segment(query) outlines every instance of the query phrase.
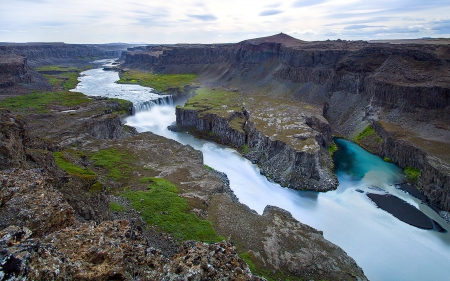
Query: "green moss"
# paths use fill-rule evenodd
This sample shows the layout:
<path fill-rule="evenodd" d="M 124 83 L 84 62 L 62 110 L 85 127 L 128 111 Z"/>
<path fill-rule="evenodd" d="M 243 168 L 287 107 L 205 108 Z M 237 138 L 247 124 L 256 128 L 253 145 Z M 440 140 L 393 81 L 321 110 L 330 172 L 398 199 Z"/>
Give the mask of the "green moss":
<path fill-rule="evenodd" d="M 208 170 L 212 172 L 215 172 L 215 170 L 211 167 L 205 164 L 204 167 Z"/>
<path fill-rule="evenodd" d="M 242 146 L 241 149 L 242 154 L 248 154 L 249 152 L 249 148 L 248 144 L 246 144 Z"/>
<path fill-rule="evenodd" d="M 252 259 L 255 257 L 249 252 L 245 252 L 247 253 L 242 253 L 238 255 L 247 263 L 251 272 L 254 273 L 256 272 L 256 267 Z"/>
<path fill-rule="evenodd" d="M 332 142 L 328 148 L 328 152 L 329 150 L 330 155 L 332 155 L 338 150 L 338 146 L 333 142 L 333 144 Z"/>
<path fill-rule="evenodd" d="M 85 179 L 91 180 L 96 178 L 96 174 L 92 171 L 90 169 L 81 167 L 70 162 L 64 154 L 63 152 L 55 152 L 53 153 L 56 164 L 62 169 L 68 173 Z"/>
<path fill-rule="evenodd" d="M 126 210 L 126 208 L 120 204 L 115 202 L 110 202 L 109 205 L 110 211 L 113 212 L 122 212 Z"/>
<path fill-rule="evenodd" d="M 230 112 L 237 111 L 242 111 L 241 105 L 241 101 L 238 100 L 239 94 L 236 92 L 232 92 L 220 89 L 214 89 L 202 87 L 197 90 L 197 94 L 186 102 L 184 106 L 184 110 L 195 110 L 201 114 L 204 113 L 210 113 L 215 114 L 222 117 L 228 117 L 230 114 Z"/>
<path fill-rule="evenodd" d="M 250 271 L 254 274 L 258 275 L 265 278 L 266 280 L 270 281 L 287 280 L 298 281 L 302 281 L 303 279 L 290 274 L 282 270 L 270 270 L 263 268 L 263 265 L 259 266 L 259 264 L 256 260 L 254 254 L 249 251 L 244 253 L 239 253 L 239 256 L 246 262 L 249 267 Z"/>
<path fill-rule="evenodd" d="M 132 70 L 121 73 L 121 79 L 116 83 L 129 84 L 139 84 L 139 85 L 153 88 L 158 91 L 161 92 L 167 91 L 171 88 L 181 88 L 187 85 L 192 84 L 198 75 L 194 74 L 156 74 L 149 72 L 144 72 L 135 70 Z"/>
<path fill-rule="evenodd" d="M 408 166 L 404 169 L 404 172 L 407 178 L 410 182 L 416 183 L 420 174 L 420 170 L 419 169 Z"/>
<path fill-rule="evenodd" d="M 70 72 L 77 71 L 81 71 L 83 70 L 75 67 L 67 67 L 55 65 L 47 65 L 45 66 L 37 67 L 35 70 L 39 72 L 46 72 L 50 71 L 59 72 Z"/>
<path fill-rule="evenodd" d="M 84 104 L 93 101 L 83 94 L 82 93 L 66 91 L 61 91 L 59 92 L 35 93 L 14 97 L 8 98 L 2 101 L 0 108 L 23 112 L 25 114 L 30 113 L 29 109 L 33 109 L 39 113 L 43 113 L 48 112 L 54 106 L 74 106 Z"/>
<path fill-rule="evenodd" d="M 385 162 L 392 163 L 392 159 L 388 157 L 384 157 L 383 159 Z"/>
<path fill-rule="evenodd" d="M 96 183 L 95 181 L 95 183 L 91 185 L 90 190 L 91 193 L 97 194 L 101 192 L 103 188 L 103 184 L 97 181 Z"/>
<path fill-rule="evenodd" d="M 209 242 L 215 242 L 223 240 L 223 237 L 218 236 L 212 226 L 211 222 L 199 219 L 196 214 L 189 212 L 189 207 L 186 199 L 178 196 L 178 188 L 168 181 L 161 178 L 151 178 L 151 183 L 146 191 L 136 191 L 126 190 L 121 195 L 128 199 L 135 210 L 139 211 L 143 219 L 149 224 L 158 226 L 161 230 L 173 234 L 175 238 L 183 240 L 199 240 Z"/>
<path fill-rule="evenodd" d="M 369 136 L 376 134 L 375 129 L 374 129 L 370 126 L 368 126 L 356 136 L 355 140 L 358 142 Z"/>
<path fill-rule="evenodd" d="M 55 89 L 60 90 L 61 88 L 67 90 L 74 89 L 78 83 L 78 79 L 80 72 L 92 68 L 92 67 L 79 68 L 73 67 L 68 67 L 53 65 L 46 65 L 48 66 L 43 66 L 36 68 L 36 71 L 41 72 L 42 74 Z"/>
<path fill-rule="evenodd" d="M 108 176 L 109 177 L 116 181 L 128 179 L 131 171 L 132 170 L 129 164 L 134 160 L 134 156 L 126 152 L 120 151 L 117 149 L 105 149 L 97 152 L 89 158 L 94 161 L 94 165 L 100 167 L 107 169 L 109 171 Z"/>
<path fill-rule="evenodd" d="M 142 183 L 148 183 L 152 182 L 152 179 L 154 178 L 150 177 L 141 177 L 143 178 L 139 179 L 139 182 Z"/>

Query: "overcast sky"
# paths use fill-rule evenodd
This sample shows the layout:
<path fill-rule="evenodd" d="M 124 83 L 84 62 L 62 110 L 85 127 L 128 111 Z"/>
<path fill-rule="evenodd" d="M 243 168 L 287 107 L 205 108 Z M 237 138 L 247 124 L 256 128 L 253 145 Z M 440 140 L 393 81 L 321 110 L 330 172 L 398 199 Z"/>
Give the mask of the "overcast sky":
<path fill-rule="evenodd" d="M 0 42 L 55 42 L 78 43 L 140 42 L 155 43 L 203 43 L 236 42 L 251 38 L 271 35 L 282 32 L 303 40 L 314 40 L 339 39 L 355 40 L 434 37 L 450 37 L 450 0 L 296 0 L 286 1 L 202 0 L 160 0 L 156 1 L 138 0 L 0 0 Z"/>

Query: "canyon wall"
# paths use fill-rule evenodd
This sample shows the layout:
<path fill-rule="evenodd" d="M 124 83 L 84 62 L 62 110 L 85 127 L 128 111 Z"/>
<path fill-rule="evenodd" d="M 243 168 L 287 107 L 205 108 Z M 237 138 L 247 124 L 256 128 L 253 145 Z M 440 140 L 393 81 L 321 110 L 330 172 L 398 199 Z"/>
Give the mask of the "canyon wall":
<path fill-rule="evenodd" d="M 186 109 L 182 107 L 176 107 L 176 126 L 172 126 L 171 129 L 191 132 L 199 137 L 212 140 L 225 145 L 237 148 L 247 158 L 260 167 L 262 173 L 272 180 L 284 186 L 300 190 L 328 191 L 337 188 L 337 180 L 332 171 L 331 159 L 327 150 L 331 137 L 331 129 L 327 122 L 323 122 L 315 118 L 307 117 L 303 124 L 311 130 L 302 134 L 290 135 L 286 138 L 267 136 L 263 128 L 258 128 L 256 114 L 250 113 L 246 110 L 232 112 L 226 117 L 214 113 L 202 112 L 198 110 Z M 296 139 L 292 142 L 286 142 L 290 138 Z"/>
<path fill-rule="evenodd" d="M 241 92 L 248 96 L 259 94 L 285 98 L 287 93 L 293 100 L 323 107 L 323 115 L 328 120 L 334 135 L 353 138 L 369 124 L 379 120 L 386 120 L 397 124 L 414 137 L 402 138 L 392 130 L 383 140 L 382 149 L 373 152 L 389 157 L 402 168 L 410 166 L 421 170 L 418 185 L 430 201 L 446 211 L 450 210 L 447 199 L 450 189 L 447 183 L 450 169 L 450 164 L 446 157 L 450 152 L 444 147 L 450 147 L 450 140 L 447 136 L 450 129 L 449 124 L 438 120 L 450 120 L 450 45 L 390 44 L 370 43 L 362 41 L 344 41 L 304 42 L 282 34 L 273 36 L 245 41 L 235 44 L 187 45 L 178 44 L 174 45 L 152 46 L 146 48 L 130 49 L 122 54 L 123 68 L 138 68 L 164 73 L 199 73 L 199 81 L 205 85 Z M 435 126 L 441 135 L 436 141 L 445 149 L 441 152 L 433 152 L 426 147 L 428 134 L 420 130 L 427 126 Z M 424 111 L 440 112 L 421 119 L 415 117 L 415 112 Z M 424 141 L 412 141 L 419 138 Z M 409 119 L 401 116 L 412 116 Z"/>
<path fill-rule="evenodd" d="M 32 77 L 29 72 L 29 69 L 26 58 L 16 55 L 5 55 L 0 57 L 0 88 L 12 87 L 20 83 L 29 83 L 32 81 Z"/>
<path fill-rule="evenodd" d="M 27 59 L 32 67 L 44 64 L 52 64 L 52 63 L 68 61 L 73 62 L 79 62 L 90 61 L 94 59 L 107 58 L 115 58 L 120 57 L 122 51 L 127 49 L 128 44 L 112 44 L 90 45 L 55 43 L 26 43 L 22 44 L 18 43 L 7 43 L 5 44 L 0 44 L 0 55 L 13 54 L 22 56 L 27 58 Z"/>

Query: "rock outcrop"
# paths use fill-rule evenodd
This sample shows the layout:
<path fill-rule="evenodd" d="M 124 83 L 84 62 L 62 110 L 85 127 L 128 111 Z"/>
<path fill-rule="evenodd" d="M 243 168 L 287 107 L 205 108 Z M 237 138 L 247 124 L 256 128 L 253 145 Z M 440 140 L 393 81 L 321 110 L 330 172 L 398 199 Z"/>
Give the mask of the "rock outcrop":
<path fill-rule="evenodd" d="M 256 111 L 244 109 L 242 112 L 234 111 L 226 117 L 211 113 L 177 107 L 175 112 L 177 116 L 175 130 L 186 130 L 201 137 L 211 139 L 219 143 L 237 148 L 242 152 L 244 156 L 260 166 L 262 173 L 281 185 L 300 190 L 325 191 L 335 189 L 337 185 L 337 180 L 332 171 L 332 166 L 325 163 L 330 163 L 330 158 L 326 148 L 331 140 L 331 130 L 325 119 L 319 120 L 310 116 L 296 117 L 295 113 L 284 119 L 281 125 L 296 122 L 295 131 L 286 136 L 272 135 L 266 135 L 269 130 L 261 126 Z M 274 116 L 274 123 L 278 122 Z"/>
<path fill-rule="evenodd" d="M 392 123 L 402 128 L 391 132 L 392 141 L 383 140 L 383 149 L 374 152 L 392 159 L 403 168 L 411 166 L 422 171 L 417 183 L 429 200 L 438 204 L 440 208 L 449 211 L 447 195 L 449 191 L 448 182 L 450 162 L 448 158 L 450 151 L 449 123 L 442 120 L 450 120 L 450 46 L 443 44 L 388 44 L 359 41 L 344 41 L 304 42 L 282 34 L 273 36 L 243 41 L 237 44 L 179 45 L 150 46 L 146 48 L 132 49 L 122 54 L 123 67 L 140 68 L 165 73 L 198 73 L 200 82 L 204 85 L 238 91 L 248 96 L 263 95 L 278 99 L 291 98 L 295 101 L 323 108 L 322 114 L 328 121 L 334 135 L 353 138 L 372 121 Z M 407 147 L 413 147 L 411 157 L 400 156 Z M 399 130 L 409 138 L 400 138 Z"/>
<path fill-rule="evenodd" d="M 29 68 L 25 57 L 9 54 L 11 55 L 4 55 L 0 56 L 0 88 L 12 87 L 20 83 L 29 83 L 32 81 L 32 77 L 28 72 Z"/>

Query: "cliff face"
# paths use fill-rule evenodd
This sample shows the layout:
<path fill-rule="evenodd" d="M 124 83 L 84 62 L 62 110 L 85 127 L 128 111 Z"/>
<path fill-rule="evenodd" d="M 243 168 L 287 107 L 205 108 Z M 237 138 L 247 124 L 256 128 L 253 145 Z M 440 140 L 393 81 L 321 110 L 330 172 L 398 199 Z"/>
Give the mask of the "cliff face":
<path fill-rule="evenodd" d="M 21 56 L 15 55 L 0 55 L 0 89 L 5 88 L 17 86 L 20 83 L 32 83 L 32 74 L 30 73 L 30 69 L 25 58 Z"/>
<path fill-rule="evenodd" d="M 252 107 L 246 102 L 250 109 L 241 111 L 233 111 L 225 116 L 212 112 L 202 112 L 202 110 L 188 109 L 176 107 L 176 130 L 186 130 L 203 138 L 211 139 L 222 144 L 238 148 L 246 158 L 259 165 L 261 172 L 276 182 L 294 189 L 304 190 L 325 191 L 335 189 L 337 185 L 337 180 L 332 171 L 329 154 L 327 150 L 328 145 L 331 140 L 331 129 L 327 122 L 310 116 L 297 116 L 299 109 L 294 107 L 289 117 L 283 117 L 283 122 L 276 122 L 276 117 L 272 117 L 277 128 L 267 127 L 261 124 L 261 119 L 267 119 L 258 115 L 262 114 L 259 108 Z M 285 134 L 268 134 L 274 130 L 276 131 L 279 127 L 290 128 L 286 130 Z"/>
<path fill-rule="evenodd" d="M 13 54 L 26 57 L 32 66 L 39 65 L 46 62 L 76 62 L 84 61 L 82 60 L 90 61 L 94 58 L 115 58 L 120 57 L 122 50 L 125 50 L 128 45 L 124 44 L 94 45 L 69 44 L 61 43 L 41 43 L 19 44 L 15 44 L 10 44 L 0 45 L 0 55 L 9 54 Z"/>
<path fill-rule="evenodd" d="M 446 210 L 450 210 L 446 198 L 449 188 L 445 183 L 450 171 L 450 149 L 450 126 L 442 120 L 450 120 L 450 46 L 427 44 L 384 44 L 359 41 L 344 41 L 304 42 L 282 34 L 246 41 L 235 44 L 153 46 L 136 50 L 131 49 L 122 55 L 123 67 L 137 67 L 165 73 L 198 73 L 200 82 L 205 85 L 239 91 L 248 96 L 263 94 L 271 97 L 284 99 L 288 96 L 296 101 L 324 108 L 322 114 L 328 121 L 334 134 L 352 139 L 371 122 L 384 121 L 398 125 L 403 133 L 391 131 L 388 138 L 383 138 L 382 148 L 374 152 L 391 158 L 401 167 L 411 166 L 421 170 L 418 184 L 428 199 Z"/>

